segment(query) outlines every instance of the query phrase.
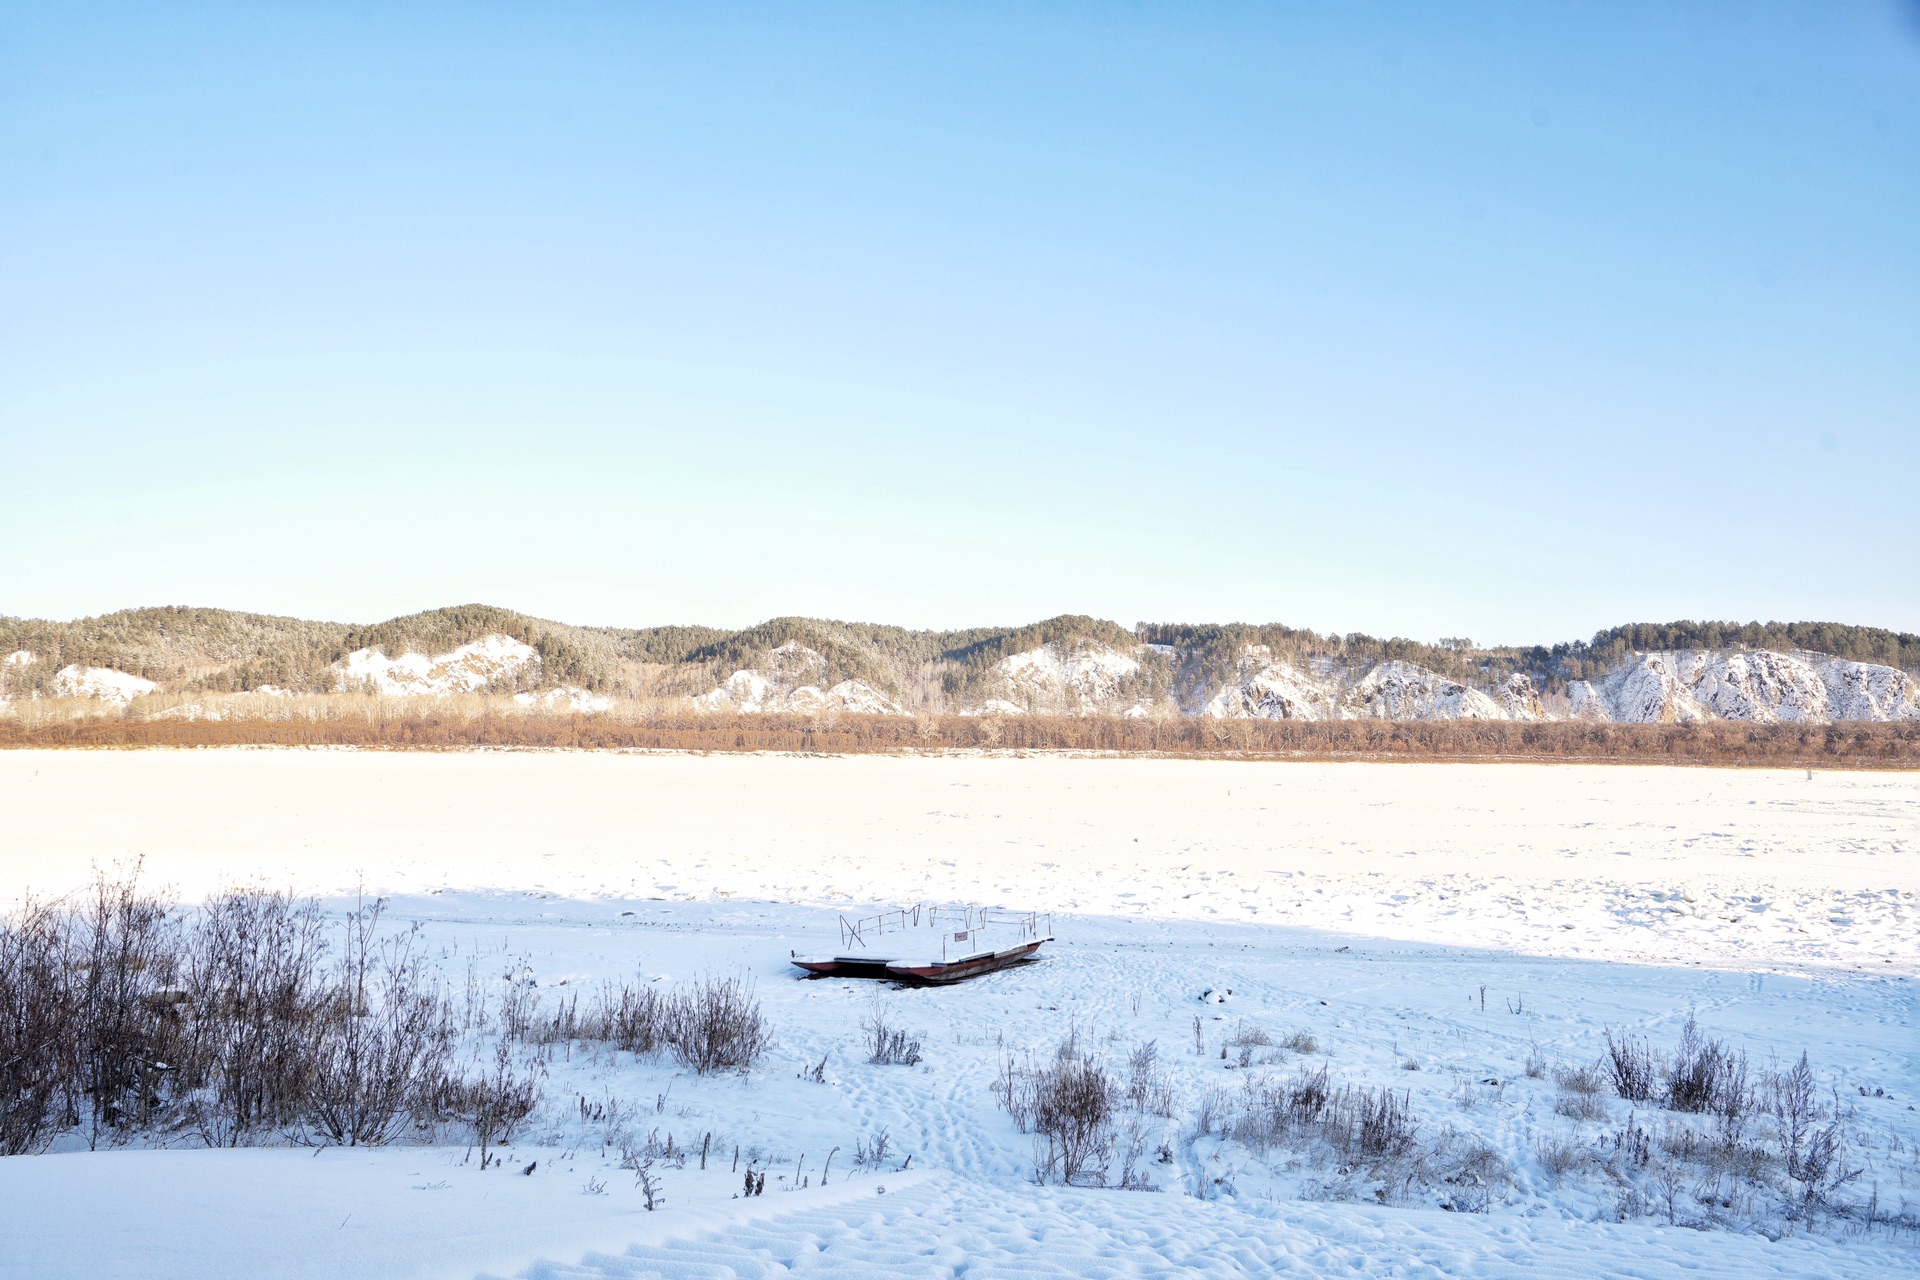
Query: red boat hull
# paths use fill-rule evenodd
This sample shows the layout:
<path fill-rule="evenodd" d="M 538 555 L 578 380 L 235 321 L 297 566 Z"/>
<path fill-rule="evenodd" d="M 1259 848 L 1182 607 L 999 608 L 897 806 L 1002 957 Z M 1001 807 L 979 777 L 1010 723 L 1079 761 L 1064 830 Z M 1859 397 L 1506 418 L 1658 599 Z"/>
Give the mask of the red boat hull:
<path fill-rule="evenodd" d="M 792 960 L 795 965 L 816 975 L 883 978 L 926 984 L 948 984 L 1028 961 L 1047 939 L 1043 938 L 998 951 L 947 962 L 919 963 L 881 960 L 861 957 L 839 957 L 823 960 Z"/>

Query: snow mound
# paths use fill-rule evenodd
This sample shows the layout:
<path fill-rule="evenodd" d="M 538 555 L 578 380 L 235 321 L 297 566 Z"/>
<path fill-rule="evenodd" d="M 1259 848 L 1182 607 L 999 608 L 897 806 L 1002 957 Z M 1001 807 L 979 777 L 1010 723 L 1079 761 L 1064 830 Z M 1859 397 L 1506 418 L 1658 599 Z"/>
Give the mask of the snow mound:
<path fill-rule="evenodd" d="M 479 691 L 503 679 L 511 679 L 539 665 L 539 657 L 534 647 L 504 635 L 492 634 L 436 657 L 410 652 L 391 659 L 378 647 L 353 651 L 338 667 L 338 686 L 344 690 L 362 688 L 389 696 L 438 696 Z"/>
<path fill-rule="evenodd" d="M 15 666 L 23 666 L 30 665 L 38 661 L 37 656 L 30 650 L 17 650 L 0 659 L 0 665 Z"/>
<path fill-rule="evenodd" d="M 125 703 L 154 692 L 159 687 L 156 683 L 133 675 L 108 668 L 83 667 L 71 664 L 56 672 L 53 689 L 56 697 L 87 698 Z"/>
<path fill-rule="evenodd" d="M 1122 684 L 1141 669 L 1137 659 L 1097 642 L 1072 645 L 1049 642 L 1041 647 L 1008 656 L 990 668 L 1000 687 L 989 702 L 1018 708 L 1020 712 L 1068 712 L 1082 714 L 1116 709 L 1122 698 Z"/>

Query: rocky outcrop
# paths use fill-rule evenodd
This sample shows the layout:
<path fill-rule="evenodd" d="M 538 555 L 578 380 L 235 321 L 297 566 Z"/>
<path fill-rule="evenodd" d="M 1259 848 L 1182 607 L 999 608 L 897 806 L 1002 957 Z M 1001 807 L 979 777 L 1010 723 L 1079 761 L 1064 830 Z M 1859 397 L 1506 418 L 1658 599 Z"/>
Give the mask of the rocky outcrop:
<path fill-rule="evenodd" d="M 1411 663 L 1391 660 L 1374 667 L 1352 686 L 1342 701 L 1343 718 L 1355 719 L 1424 720 L 1461 719 L 1497 720 L 1510 718 L 1504 709 L 1486 693 Z"/>
<path fill-rule="evenodd" d="M 1830 723 L 1836 721 L 1881 721 L 1920 718 L 1920 689 L 1906 673 L 1890 667 L 1839 660 L 1819 655 L 1749 651 L 1732 653 L 1660 652 L 1647 654 L 1598 682 L 1580 682 L 1569 689 L 1570 713 L 1575 718 L 1603 719 L 1623 723 L 1685 723 L 1716 719 L 1766 723 Z"/>
<path fill-rule="evenodd" d="M 1336 691 L 1288 663 L 1269 661 L 1269 651 L 1263 646 L 1250 646 L 1242 658 L 1240 679 L 1222 689 L 1204 704 L 1201 714 L 1214 718 L 1243 718 L 1322 721 L 1342 717 Z"/>

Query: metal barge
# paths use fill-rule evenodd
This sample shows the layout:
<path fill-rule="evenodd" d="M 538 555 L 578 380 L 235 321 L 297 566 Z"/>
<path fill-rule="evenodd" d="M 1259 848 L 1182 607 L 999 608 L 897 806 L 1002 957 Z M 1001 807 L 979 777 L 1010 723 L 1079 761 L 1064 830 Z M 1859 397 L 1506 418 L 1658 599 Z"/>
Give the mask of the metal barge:
<path fill-rule="evenodd" d="M 858 919 L 840 918 L 840 950 L 827 958 L 802 958 L 790 952 L 792 963 L 814 975 L 882 978 L 915 983 L 947 984 L 1029 961 L 1043 944 L 1053 939 L 1050 915 L 992 909 L 918 906 Z"/>

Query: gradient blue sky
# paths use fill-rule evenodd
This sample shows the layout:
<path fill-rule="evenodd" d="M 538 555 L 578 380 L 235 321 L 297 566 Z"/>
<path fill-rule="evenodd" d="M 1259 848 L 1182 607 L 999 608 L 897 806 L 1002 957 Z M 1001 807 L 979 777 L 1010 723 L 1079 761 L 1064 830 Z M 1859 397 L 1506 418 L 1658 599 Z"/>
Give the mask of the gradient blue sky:
<path fill-rule="evenodd" d="M 474 599 L 580 623 L 745 622 L 789 612 L 946 627 L 1084 611 L 1118 619 L 1275 620 L 1327 630 L 1548 642 L 1630 619 L 1815 617 L 1920 630 L 1920 9 L 1888 4 L 823 5 L 0 4 L 0 614 L 68 617 L 140 604 L 196 603 L 357 621 Z"/>

